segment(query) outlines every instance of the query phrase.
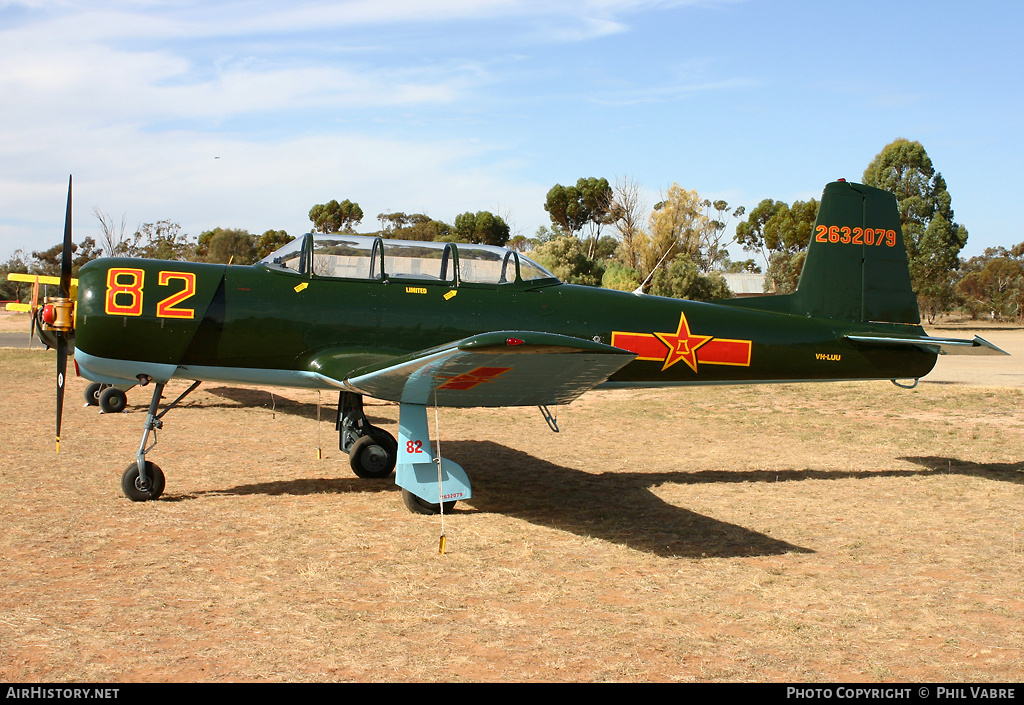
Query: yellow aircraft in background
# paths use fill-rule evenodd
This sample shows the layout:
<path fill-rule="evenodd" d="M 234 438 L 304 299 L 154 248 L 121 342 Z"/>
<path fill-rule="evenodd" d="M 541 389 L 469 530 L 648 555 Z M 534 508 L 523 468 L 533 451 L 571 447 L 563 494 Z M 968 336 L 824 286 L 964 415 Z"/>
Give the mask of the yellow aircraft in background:
<path fill-rule="evenodd" d="M 56 348 L 56 340 L 53 333 L 40 324 L 39 315 L 40 285 L 60 286 L 60 277 L 22 273 L 9 273 L 7 277 L 8 281 L 23 282 L 33 284 L 31 303 L 8 303 L 5 307 L 7 311 L 26 313 L 30 313 L 30 344 L 33 337 L 37 337 L 46 348 Z M 85 398 L 88 405 L 100 407 L 105 413 L 116 413 L 125 410 L 128 398 L 123 390 L 106 384 L 92 383 L 86 387 Z M 74 300 L 77 296 L 78 279 L 72 277 L 70 288 L 70 297 Z"/>

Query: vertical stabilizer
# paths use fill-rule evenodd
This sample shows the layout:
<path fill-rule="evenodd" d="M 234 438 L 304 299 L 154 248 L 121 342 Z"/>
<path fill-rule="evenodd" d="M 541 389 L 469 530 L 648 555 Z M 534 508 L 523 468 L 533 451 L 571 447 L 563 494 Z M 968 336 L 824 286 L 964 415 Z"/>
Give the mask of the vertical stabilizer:
<path fill-rule="evenodd" d="M 849 320 L 916 324 L 920 322 L 917 300 L 912 288 L 895 195 L 886 191 L 864 185 L 838 181 L 828 184 L 825 188 L 797 290 L 791 297 L 792 312 L 813 316 Z"/>

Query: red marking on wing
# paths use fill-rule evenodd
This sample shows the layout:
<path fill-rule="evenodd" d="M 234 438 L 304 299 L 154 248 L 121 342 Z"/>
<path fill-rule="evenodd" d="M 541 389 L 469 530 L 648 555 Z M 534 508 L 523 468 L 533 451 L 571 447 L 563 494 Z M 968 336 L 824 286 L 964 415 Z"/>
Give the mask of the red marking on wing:
<path fill-rule="evenodd" d="M 439 389 L 450 390 L 466 390 L 471 389 L 483 383 L 492 381 L 497 377 L 512 369 L 513 368 L 493 367 L 479 367 L 467 373 L 464 373 L 448 379 L 448 381 L 439 387 Z"/>

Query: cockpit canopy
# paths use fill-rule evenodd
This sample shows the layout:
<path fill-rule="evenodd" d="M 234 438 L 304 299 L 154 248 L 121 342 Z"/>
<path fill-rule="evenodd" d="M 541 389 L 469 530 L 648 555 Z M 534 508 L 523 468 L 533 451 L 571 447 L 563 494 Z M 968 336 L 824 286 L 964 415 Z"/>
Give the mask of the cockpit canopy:
<path fill-rule="evenodd" d="M 413 279 L 423 281 L 446 282 L 452 285 L 471 284 L 495 285 L 516 283 L 543 284 L 558 283 L 558 279 L 540 265 L 512 250 L 501 247 L 473 244 L 392 240 L 369 236 L 306 233 L 258 262 L 272 269 L 285 270 L 314 277 L 373 280 L 392 279 Z"/>

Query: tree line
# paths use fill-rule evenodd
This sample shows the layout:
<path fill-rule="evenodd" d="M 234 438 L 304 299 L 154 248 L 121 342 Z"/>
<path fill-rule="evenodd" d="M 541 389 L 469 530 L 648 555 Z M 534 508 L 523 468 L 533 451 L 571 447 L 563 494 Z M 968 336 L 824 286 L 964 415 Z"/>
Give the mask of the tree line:
<path fill-rule="evenodd" d="M 788 293 L 796 290 L 820 204 L 816 199 L 791 203 L 766 198 L 747 213 L 743 207 L 733 209 L 724 201 L 711 201 L 674 184 L 650 210 L 641 201 L 639 184 L 621 179 L 613 188 L 605 179 L 580 179 L 574 188 L 557 185 L 550 190 L 545 206 L 552 222 L 551 230 L 543 226 L 531 242 L 534 257 L 566 281 L 699 300 L 730 296 L 721 274 L 731 272 L 765 273 L 764 293 Z M 948 186 L 920 143 L 900 138 L 885 146 L 866 167 L 861 182 L 893 193 L 897 200 L 911 278 L 923 317 L 930 323 L 939 315 L 959 310 L 968 315 L 1024 323 L 1024 244 L 986 249 L 983 255 L 964 260 L 959 256 L 968 239 L 967 227 L 956 222 Z M 726 246 L 737 243 L 750 258 L 732 262 Z M 736 219 L 734 236 L 726 237 L 726 228 Z M 601 235 L 606 225 L 615 236 Z"/>
<path fill-rule="evenodd" d="M 244 229 L 218 227 L 204 232 L 195 239 L 183 233 L 180 224 L 169 220 L 143 224 L 130 233 L 125 215 L 117 222 L 98 208 L 92 211 L 100 226 L 99 238 L 87 237 L 79 244 L 72 243 L 72 273 L 75 277 L 82 265 L 99 257 L 137 257 L 170 260 L 247 265 L 259 261 L 295 238 L 283 230 L 267 230 L 261 235 L 255 235 Z M 451 225 L 422 214 L 382 213 L 377 216 L 381 230 L 368 234 L 399 239 L 504 245 L 510 240 L 510 228 L 503 218 L 488 211 L 461 213 Z M 26 300 L 31 294 L 31 284 L 7 281 L 6 273 L 23 273 L 59 276 L 64 243 L 58 243 L 49 249 L 27 253 L 18 249 L 8 261 L 0 265 L 0 300 Z M 315 233 L 353 233 L 363 219 L 363 211 L 356 202 L 333 200 L 327 203 L 313 205 L 308 214 Z"/>
<path fill-rule="evenodd" d="M 789 293 L 797 286 L 819 206 L 818 200 L 786 202 L 766 198 L 749 211 L 672 184 L 656 204 L 645 203 L 641 183 L 622 177 L 613 185 L 606 178 L 586 177 L 571 185 L 556 184 L 548 191 L 544 206 L 551 224 L 539 227 L 533 237 L 513 233 L 506 218 L 487 211 L 463 212 L 450 224 L 419 213 L 389 212 L 377 214 L 379 229 L 374 234 L 396 239 L 502 245 L 529 254 L 565 282 L 698 300 L 730 297 L 723 273 L 734 272 L 765 273 L 765 293 Z M 957 307 L 972 316 L 1024 322 L 1024 242 L 1011 248 L 997 247 L 967 261 L 958 257 L 968 238 L 967 228 L 956 222 L 947 185 L 920 143 L 900 138 L 885 146 L 866 167 L 861 182 L 896 194 L 912 280 L 922 313 L 928 321 Z M 247 264 L 257 261 L 293 239 L 284 230 L 269 230 L 258 236 L 241 229 L 214 228 L 193 239 L 182 233 L 179 224 L 166 220 L 145 224 L 129 234 L 123 216 L 119 224 L 95 208 L 101 235 L 74 246 L 73 270 L 101 255 Z M 307 213 L 316 233 L 354 233 L 365 217 L 359 204 L 347 199 L 314 205 Z M 20 250 L 0 268 L 0 272 L 58 273 L 63 245 L 29 255 Z M 25 299 L 27 286 L 0 281 L 0 299 Z M 749 258 L 732 261 L 728 247 L 737 243 Z"/>

